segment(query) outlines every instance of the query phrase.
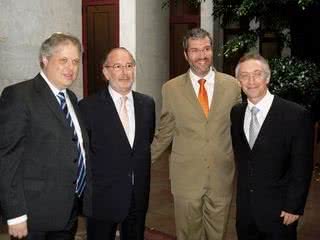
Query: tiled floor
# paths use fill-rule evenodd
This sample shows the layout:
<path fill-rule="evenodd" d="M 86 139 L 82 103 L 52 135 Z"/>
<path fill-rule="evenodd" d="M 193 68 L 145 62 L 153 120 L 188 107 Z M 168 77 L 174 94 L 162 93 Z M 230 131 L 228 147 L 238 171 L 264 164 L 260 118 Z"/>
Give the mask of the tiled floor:
<path fill-rule="evenodd" d="M 156 162 L 152 166 L 152 170 L 151 189 L 149 210 L 147 216 L 147 226 L 171 235 L 175 235 L 175 225 L 173 211 L 173 200 L 170 191 L 170 187 L 168 169 L 168 161 L 165 159 Z M 318 166 L 315 170 L 305 212 L 299 233 L 299 240 L 320 240 L 320 170 Z M 226 240 L 236 240 L 235 229 L 235 204 L 233 200 L 227 233 Z M 82 240 L 86 239 L 85 234 L 85 226 L 84 219 L 80 217 L 79 228 L 76 240 Z M 2 234 L 0 234 L 0 240 L 9 240 L 8 236 L 2 227 Z"/>

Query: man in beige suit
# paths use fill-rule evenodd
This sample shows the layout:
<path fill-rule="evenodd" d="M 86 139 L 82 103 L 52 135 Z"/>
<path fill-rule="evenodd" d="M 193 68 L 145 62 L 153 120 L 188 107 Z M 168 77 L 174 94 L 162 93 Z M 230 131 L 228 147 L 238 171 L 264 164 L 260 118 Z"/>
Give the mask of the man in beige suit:
<path fill-rule="evenodd" d="M 164 84 L 162 91 L 163 99 L 162 111 L 160 119 L 160 124 L 152 145 L 152 157 L 154 162 L 168 147 L 172 142 L 172 149 L 170 159 L 170 170 L 171 188 L 174 198 L 176 229 L 178 240 L 199 240 L 203 239 L 214 240 L 222 240 L 226 229 L 232 193 L 234 174 L 234 163 L 230 132 L 230 110 L 241 98 L 239 85 L 233 77 L 216 71 L 212 66 L 213 49 L 212 51 L 212 39 L 207 31 L 197 28 L 189 31 L 184 38 L 183 43 L 185 59 L 189 62 L 190 68 L 188 72 L 173 79 Z"/>

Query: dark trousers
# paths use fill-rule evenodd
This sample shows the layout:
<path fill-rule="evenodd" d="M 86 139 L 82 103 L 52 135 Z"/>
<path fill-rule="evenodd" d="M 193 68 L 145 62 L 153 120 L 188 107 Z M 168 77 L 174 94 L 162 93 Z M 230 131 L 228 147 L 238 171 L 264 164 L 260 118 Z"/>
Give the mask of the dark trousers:
<path fill-rule="evenodd" d="M 27 240 L 74 240 L 75 235 L 77 228 L 78 218 L 78 214 L 81 203 L 81 200 L 77 197 L 75 196 L 74 204 L 71 213 L 69 220 L 66 226 L 62 230 L 58 231 L 49 231 L 45 232 L 41 231 L 29 231 L 28 235 L 26 239 Z M 51 219 L 52 222 L 55 219 Z"/>
<path fill-rule="evenodd" d="M 297 240 L 297 231 L 296 233 L 297 225 L 297 221 L 287 226 L 283 224 L 283 218 L 279 218 L 279 220 L 272 221 L 268 222 L 264 219 L 263 224 L 258 225 L 252 216 L 251 217 L 249 213 L 246 218 L 237 219 L 236 226 L 238 240 Z"/>
<path fill-rule="evenodd" d="M 93 218 L 87 218 L 87 240 L 114 240 L 118 224 L 120 224 L 120 240 L 144 240 L 144 234 L 146 211 L 137 211 L 136 207 L 134 194 L 132 194 L 130 207 L 128 216 L 124 220 L 124 221 L 120 223 L 109 221 L 98 220 Z"/>

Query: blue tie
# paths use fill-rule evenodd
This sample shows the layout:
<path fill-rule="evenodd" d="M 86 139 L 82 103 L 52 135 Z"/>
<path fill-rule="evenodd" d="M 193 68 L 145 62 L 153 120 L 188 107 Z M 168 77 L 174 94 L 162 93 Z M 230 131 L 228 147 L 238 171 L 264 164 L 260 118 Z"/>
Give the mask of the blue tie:
<path fill-rule="evenodd" d="M 80 143 L 76 132 L 74 126 L 73 122 L 66 103 L 65 95 L 63 92 L 59 92 L 58 95 L 57 95 L 60 101 L 60 106 L 65 115 L 67 121 L 70 127 L 72 128 L 74 137 L 76 139 L 77 143 L 78 163 L 77 179 L 76 184 L 76 194 L 80 197 L 82 194 L 86 184 L 86 173 L 83 155 L 81 151 Z"/>

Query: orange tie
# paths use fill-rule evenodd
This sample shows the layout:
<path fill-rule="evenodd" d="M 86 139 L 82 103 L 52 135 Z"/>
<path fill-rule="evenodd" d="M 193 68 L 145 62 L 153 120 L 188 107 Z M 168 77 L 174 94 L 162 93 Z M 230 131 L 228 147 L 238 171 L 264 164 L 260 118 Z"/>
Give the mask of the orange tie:
<path fill-rule="evenodd" d="M 197 81 L 200 85 L 198 96 L 198 99 L 201 106 L 203 110 L 206 117 L 208 117 L 209 107 L 208 103 L 208 99 L 207 92 L 204 85 L 206 81 L 205 79 L 201 79 Z"/>

